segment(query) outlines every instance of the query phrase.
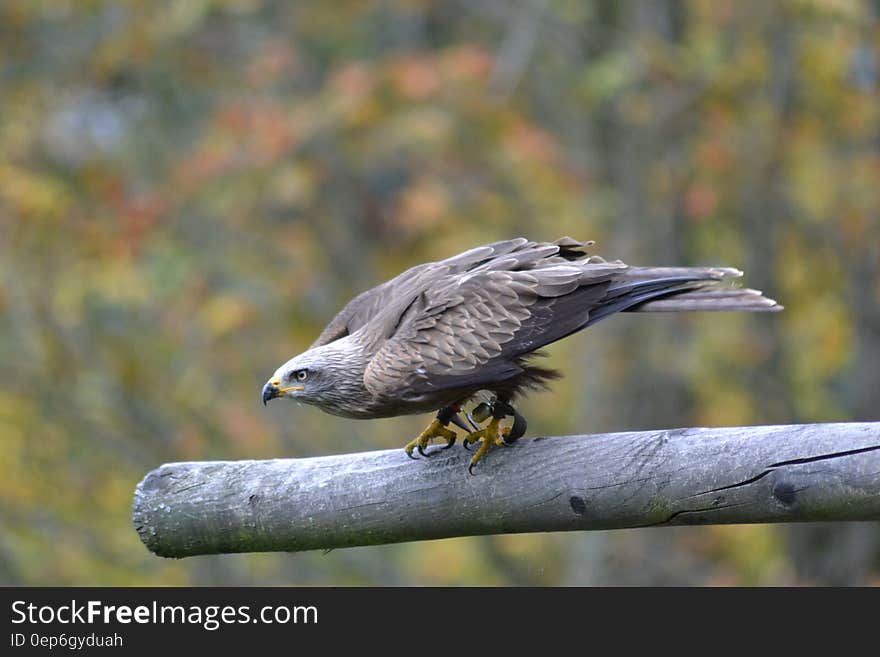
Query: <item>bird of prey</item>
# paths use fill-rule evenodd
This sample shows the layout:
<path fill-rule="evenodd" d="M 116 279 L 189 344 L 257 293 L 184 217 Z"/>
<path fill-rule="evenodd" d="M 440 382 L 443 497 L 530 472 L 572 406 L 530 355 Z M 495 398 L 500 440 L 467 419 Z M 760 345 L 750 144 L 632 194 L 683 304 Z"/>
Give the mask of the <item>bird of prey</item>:
<path fill-rule="evenodd" d="M 757 291 L 734 286 L 730 281 L 743 273 L 727 267 L 637 267 L 587 254 L 593 243 L 565 237 L 550 243 L 517 238 L 480 246 L 444 260 L 418 265 L 351 300 L 323 331 L 309 349 L 280 365 L 262 390 L 263 403 L 282 396 L 316 406 L 329 413 L 350 418 L 378 418 L 437 411 L 435 420 L 404 449 L 411 458 L 415 450 L 425 457 L 452 446 L 458 437 L 448 424 L 464 429 L 463 446 L 481 442 L 469 465 L 470 472 L 493 445 L 510 444 L 525 433 L 526 421 L 512 405 L 524 392 L 543 388 L 561 373 L 533 364 L 539 349 L 590 326 L 614 313 L 640 311 L 778 311 L 782 307 Z M 470 428 L 459 415 L 467 403 L 485 398 L 468 415 Z M 425 452 L 434 437 L 446 442 L 441 448 Z M 512 416 L 512 426 L 501 428 L 500 421 Z"/>

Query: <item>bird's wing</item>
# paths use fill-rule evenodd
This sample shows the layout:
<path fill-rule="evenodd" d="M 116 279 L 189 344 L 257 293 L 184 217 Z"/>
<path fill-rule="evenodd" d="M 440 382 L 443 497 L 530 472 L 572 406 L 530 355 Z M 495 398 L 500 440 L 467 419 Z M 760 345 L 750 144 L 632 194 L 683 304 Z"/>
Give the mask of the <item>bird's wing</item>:
<path fill-rule="evenodd" d="M 376 352 L 365 371 L 365 386 L 376 396 L 403 397 L 414 401 L 432 392 L 453 388 L 477 388 L 509 379 L 522 372 L 518 358 L 582 328 L 588 320 L 589 310 L 598 304 L 608 289 L 612 275 L 627 267 L 621 263 L 587 262 L 570 263 L 559 255 L 561 246 L 532 243 L 529 247 L 509 254 L 463 274 L 446 275 L 415 297 L 400 317 L 395 331 Z"/>
<path fill-rule="evenodd" d="M 479 246 L 444 260 L 426 263 L 410 268 L 393 279 L 362 293 L 349 302 L 324 329 L 311 348 L 329 343 L 355 332 L 382 314 L 391 315 L 396 308 L 399 314 L 420 291 L 436 280 L 476 268 L 498 257 L 533 243 L 522 237 Z M 566 243 L 571 249 L 582 244 L 569 239 Z"/>
<path fill-rule="evenodd" d="M 596 256 L 587 256 L 584 249 L 590 244 L 564 238 L 551 244 L 512 240 L 501 253 L 460 270 L 436 272 L 429 285 L 417 288 L 377 322 L 364 329 L 372 335 L 371 358 L 364 375 L 364 384 L 374 396 L 423 401 L 433 392 L 459 388 L 474 390 L 503 382 L 522 373 L 524 356 L 617 312 L 656 310 L 724 310 L 775 311 L 781 307 L 756 291 L 728 286 L 729 280 L 742 275 L 737 269 L 708 267 L 660 268 L 630 267 L 619 261 L 607 262 Z"/>

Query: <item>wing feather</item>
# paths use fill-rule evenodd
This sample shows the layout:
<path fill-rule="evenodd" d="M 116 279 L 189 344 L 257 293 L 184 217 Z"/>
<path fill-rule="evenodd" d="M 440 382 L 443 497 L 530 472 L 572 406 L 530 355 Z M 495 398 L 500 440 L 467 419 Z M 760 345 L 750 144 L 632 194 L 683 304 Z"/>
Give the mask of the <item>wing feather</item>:
<path fill-rule="evenodd" d="M 592 271 L 585 275 L 583 268 L 569 265 L 564 260 L 545 269 L 538 268 L 539 260 L 530 256 L 516 259 L 526 270 L 511 269 L 512 258 L 500 258 L 498 269 L 486 267 L 461 275 L 448 275 L 437 281 L 414 301 L 411 307 L 412 316 L 379 348 L 366 369 L 364 379 L 366 387 L 374 394 L 417 399 L 429 392 L 453 388 L 473 388 L 499 383 L 523 373 L 519 358 L 558 338 L 561 333 L 570 332 L 587 321 L 590 307 L 606 292 L 612 271 L 619 271 L 619 265 L 609 268 L 605 262 L 587 266 L 602 269 L 602 274 Z M 538 250 L 543 258 L 558 253 L 559 248 L 548 249 L 542 244 Z M 585 289 L 592 290 L 589 294 L 576 294 Z M 389 368 L 392 362 L 401 367 Z"/>
<path fill-rule="evenodd" d="M 368 391 L 381 398 L 425 401 L 434 392 L 456 389 L 466 392 L 503 383 L 524 372 L 524 356 L 580 330 L 616 312 L 651 310 L 771 310 L 779 307 L 755 291 L 719 286 L 741 273 L 729 268 L 673 267 L 637 268 L 584 253 L 589 243 L 563 238 L 553 243 L 537 243 L 519 238 L 480 247 L 449 259 L 415 268 L 367 294 L 354 310 L 337 318 L 349 332 L 365 327 L 370 337 L 370 359 L 363 378 Z"/>
<path fill-rule="evenodd" d="M 408 303 L 422 290 L 444 277 L 463 273 L 482 266 L 532 243 L 524 238 L 514 238 L 477 247 L 441 261 L 425 263 L 411 268 L 394 278 L 355 297 L 328 324 L 310 348 L 321 346 L 351 334 L 382 316 L 393 315 L 396 308 L 398 321 L 405 308 L 399 306 L 402 299 Z"/>

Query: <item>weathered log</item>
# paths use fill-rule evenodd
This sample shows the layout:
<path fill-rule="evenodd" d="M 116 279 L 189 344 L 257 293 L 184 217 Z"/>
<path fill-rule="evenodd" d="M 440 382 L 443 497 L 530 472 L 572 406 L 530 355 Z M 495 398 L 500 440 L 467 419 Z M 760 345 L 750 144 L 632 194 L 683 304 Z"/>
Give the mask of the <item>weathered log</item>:
<path fill-rule="evenodd" d="M 834 423 L 798 425 L 664 430 L 524 439 L 505 449 L 494 449 L 470 476 L 466 468 L 470 453 L 455 448 L 415 462 L 396 450 L 308 458 L 253 461 L 170 463 L 150 472 L 136 488 L 133 520 L 143 543 L 159 556 L 180 557 L 202 554 L 323 549 L 485 534 L 586 530 L 679 525 L 846 520 L 880 520 L 880 423 Z"/>

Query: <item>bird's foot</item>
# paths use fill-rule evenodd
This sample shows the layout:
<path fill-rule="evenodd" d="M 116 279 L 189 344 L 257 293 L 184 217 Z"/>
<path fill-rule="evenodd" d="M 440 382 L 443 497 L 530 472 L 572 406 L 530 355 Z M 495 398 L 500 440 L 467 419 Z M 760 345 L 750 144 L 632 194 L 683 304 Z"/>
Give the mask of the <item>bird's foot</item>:
<path fill-rule="evenodd" d="M 462 443 L 466 450 L 469 444 L 481 440 L 480 447 L 471 459 L 468 470 L 473 475 L 473 468 L 485 455 L 493 445 L 510 445 L 524 435 L 527 425 L 525 418 L 508 403 L 497 399 L 493 404 L 481 403 L 467 416 L 475 431 L 465 437 Z M 499 427 L 501 419 L 512 415 L 515 421 L 511 427 Z M 477 423 L 481 422 L 491 416 L 491 421 L 482 430 Z"/>
<path fill-rule="evenodd" d="M 463 440 L 463 445 L 467 448 L 468 444 L 481 440 L 480 446 L 472 458 L 468 467 L 469 474 L 473 474 L 473 468 L 485 455 L 493 445 L 499 446 L 508 444 L 506 439 L 512 429 L 509 427 L 500 428 L 500 424 L 501 418 L 493 417 L 485 427 L 466 436 Z"/>
<path fill-rule="evenodd" d="M 416 438 L 406 445 L 404 449 L 407 455 L 411 458 L 416 459 L 412 451 L 417 450 L 422 456 L 427 457 L 441 450 L 449 449 L 455 443 L 457 436 L 455 432 L 447 428 L 439 418 L 432 421 L 430 425 Z M 433 438 L 443 438 L 447 443 L 438 449 L 431 452 L 426 452 L 425 449 Z"/>

